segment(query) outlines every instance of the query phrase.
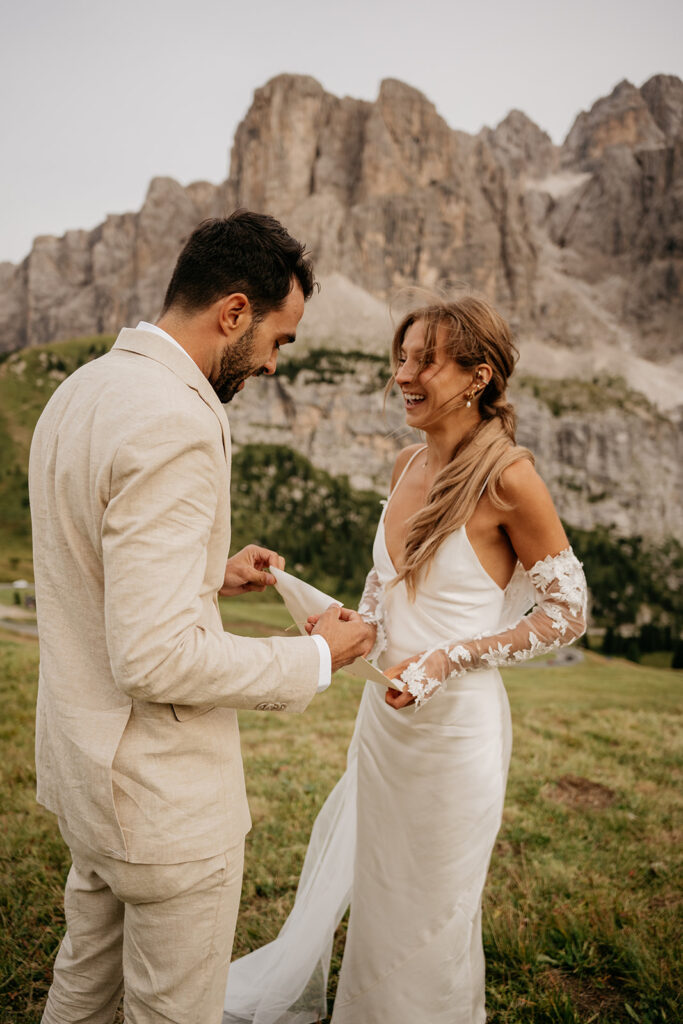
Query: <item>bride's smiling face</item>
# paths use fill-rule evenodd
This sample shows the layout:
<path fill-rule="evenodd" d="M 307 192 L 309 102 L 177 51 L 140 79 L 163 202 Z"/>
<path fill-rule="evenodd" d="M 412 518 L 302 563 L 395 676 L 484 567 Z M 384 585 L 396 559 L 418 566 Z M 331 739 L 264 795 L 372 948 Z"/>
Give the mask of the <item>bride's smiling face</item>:
<path fill-rule="evenodd" d="M 427 429 L 443 417 L 453 413 L 453 404 L 458 402 L 459 397 L 464 402 L 464 393 L 472 386 L 475 372 L 473 368 L 463 368 L 449 356 L 444 347 L 446 331 L 442 326 L 437 329 L 436 344 L 433 361 L 420 371 L 420 364 L 425 345 L 424 322 L 417 320 L 409 326 L 405 333 L 399 354 L 395 380 L 402 392 L 407 421 L 410 426 L 420 429 Z"/>

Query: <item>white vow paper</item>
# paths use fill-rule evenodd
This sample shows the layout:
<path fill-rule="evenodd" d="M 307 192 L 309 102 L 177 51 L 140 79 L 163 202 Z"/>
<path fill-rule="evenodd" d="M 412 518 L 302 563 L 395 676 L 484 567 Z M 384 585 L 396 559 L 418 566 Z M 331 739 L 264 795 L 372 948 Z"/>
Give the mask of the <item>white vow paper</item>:
<path fill-rule="evenodd" d="M 341 606 L 342 603 L 292 575 L 271 565 L 268 570 L 276 579 L 276 587 L 295 623 L 299 629 L 300 633 L 305 634 L 305 624 L 309 615 L 321 615 L 332 603 Z M 390 685 L 390 680 L 364 658 L 357 658 L 354 662 L 344 667 L 343 671 L 359 678 L 372 680 L 386 687 Z"/>

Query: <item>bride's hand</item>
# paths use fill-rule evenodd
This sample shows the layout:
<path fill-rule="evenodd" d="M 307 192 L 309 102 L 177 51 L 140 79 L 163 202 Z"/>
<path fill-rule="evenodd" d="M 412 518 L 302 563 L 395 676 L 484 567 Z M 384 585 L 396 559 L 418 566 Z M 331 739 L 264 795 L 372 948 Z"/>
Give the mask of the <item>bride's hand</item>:
<path fill-rule="evenodd" d="M 385 702 L 397 710 L 412 704 L 419 698 L 421 704 L 436 692 L 454 669 L 454 663 L 449 662 L 448 654 L 441 650 L 436 650 L 427 656 L 426 652 L 406 659 L 399 664 L 384 671 L 388 678 L 398 680 L 394 688 L 388 689 L 385 695 Z"/>
<path fill-rule="evenodd" d="M 385 702 L 392 707 L 397 710 L 414 703 L 415 699 L 406 688 L 408 685 L 403 683 L 399 680 L 396 688 L 392 687 L 388 688 L 385 694 Z M 389 679 L 398 679 L 406 668 L 417 659 L 413 657 L 405 660 L 399 664 L 383 671 Z"/>

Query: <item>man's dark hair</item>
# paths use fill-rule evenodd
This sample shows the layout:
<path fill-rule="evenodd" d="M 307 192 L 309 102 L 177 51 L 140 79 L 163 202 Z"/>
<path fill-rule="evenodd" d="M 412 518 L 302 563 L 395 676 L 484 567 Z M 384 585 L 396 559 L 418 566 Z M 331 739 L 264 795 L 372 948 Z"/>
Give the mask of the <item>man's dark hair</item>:
<path fill-rule="evenodd" d="M 165 296 L 162 314 L 174 305 L 187 312 L 196 312 L 209 306 L 222 297 L 238 292 L 244 293 L 249 299 L 255 318 L 259 318 L 271 311 L 280 308 L 291 289 L 293 276 L 300 283 L 305 299 L 310 297 L 315 283 L 311 261 L 306 258 L 305 247 L 288 233 L 274 217 L 238 209 L 225 219 L 208 219 L 201 223 L 192 233 L 179 256 Z"/>

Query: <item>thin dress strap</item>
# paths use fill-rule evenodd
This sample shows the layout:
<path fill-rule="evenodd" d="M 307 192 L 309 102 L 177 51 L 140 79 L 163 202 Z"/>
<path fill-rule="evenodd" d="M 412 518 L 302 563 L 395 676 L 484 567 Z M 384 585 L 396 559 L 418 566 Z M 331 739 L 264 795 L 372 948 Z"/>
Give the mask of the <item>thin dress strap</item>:
<path fill-rule="evenodd" d="M 418 454 L 427 450 L 427 445 L 424 446 L 415 451 L 406 464 L 393 488 L 390 493 L 385 504 L 384 511 L 386 511 L 386 508 L 391 498 L 396 492 L 405 474 Z"/>
<path fill-rule="evenodd" d="M 483 484 L 479 493 L 478 500 L 480 500 L 484 493 L 488 485 L 491 474 L 489 473 L 485 479 Z"/>
<path fill-rule="evenodd" d="M 388 497 L 383 503 L 384 506 L 382 516 L 383 519 L 388 503 L 396 492 L 404 476 L 417 455 L 427 450 L 427 445 L 416 450 L 409 459 L 402 471 L 395 485 L 391 491 Z M 489 472 L 480 490 L 477 501 L 479 501 L 483 495 L 488 485 L 491 475 Z"/>

